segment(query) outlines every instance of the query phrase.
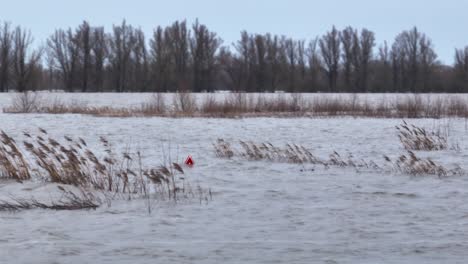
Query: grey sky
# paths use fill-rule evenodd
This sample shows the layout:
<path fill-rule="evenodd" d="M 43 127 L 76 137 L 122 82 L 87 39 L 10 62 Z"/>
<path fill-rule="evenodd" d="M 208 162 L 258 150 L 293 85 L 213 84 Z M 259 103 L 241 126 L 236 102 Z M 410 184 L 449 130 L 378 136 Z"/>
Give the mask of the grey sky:
<path fill-rule="evenodd" d="M 283 34 L 300 39 L 310 39 L 325 32 L 335 25 L 340 29 L 348 25 L 361 28 L 365 27 L 374 31 L 379 44 L 385 40 L 392 42 L 396 34 L 415 25 L 432 38 L 440 59 L 446 63 L 453 63 L 454 48 L 468 45 L 468 14 L 468 0 L 394 0 L 388 1 L 366 0 L 330 0 L 326 1 L 304 0 L 237 0 L 233 1 L 211 0 L 184 1 L 180 0 L 125 0 L 76 0 L 72 1 L 60 0 L 3 0 L 0 11 L 0 19 L 24 26 L 32 30 L 37 42 L 42 42 L 57 28 L 75 27 L 83 20 L 87 20 L 94 25 L 103 25 L 109 30 L 113 23 L 119 23 L 124 17 L 132 25 L 140 27 L 149 34 L 156 25 L 167 25 L 178 19 L 186 18 L 190 23 L 197 18 L 217 33 L 229 44 L 238 39 L 240 31 L 245 29 L 253 33 L 267 33 Z"/>

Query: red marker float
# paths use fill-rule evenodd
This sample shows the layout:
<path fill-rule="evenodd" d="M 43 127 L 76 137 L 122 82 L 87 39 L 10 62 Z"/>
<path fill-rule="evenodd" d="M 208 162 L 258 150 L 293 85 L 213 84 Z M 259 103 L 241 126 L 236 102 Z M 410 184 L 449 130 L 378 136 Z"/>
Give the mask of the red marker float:
<path fill-rule="evenodd" d="M 185 161 L 185 164 L 190 167 L 191 167 L 195 164 L 194 163 L 193 159 L 191 155 L 189 155 Z"/>

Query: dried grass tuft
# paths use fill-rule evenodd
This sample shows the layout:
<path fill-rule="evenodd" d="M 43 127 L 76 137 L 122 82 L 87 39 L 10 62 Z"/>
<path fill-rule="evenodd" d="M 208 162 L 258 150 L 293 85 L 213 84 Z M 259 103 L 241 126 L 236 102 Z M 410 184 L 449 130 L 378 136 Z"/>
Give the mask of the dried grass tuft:
<path fill-rule="evenodd" d="M 390 163 L 400 172 L 411 175 L 415 176 L 428 175 L 435 175 L 439 177 L 445 177 L 450 176 L 461 175 L 465 172 L 458 166 L 453 169 L 449 169 L 438 163 L 429 158 L 421 158 L 417 157 L 415 153 L 411 151 L 407 151 L 409 152 L 401 155 L 394 161 L 387 156 L 384 156 L 385 160 Z"/>
<path fill-rule="evenodd" d="M 58 210 L 56 211 L 67 210 L 85 210 L 96 209 L 101 205 L 101 201 L 91 193 L 80 189 L 80 193 L 76 193 L 59 186 L 59 188 L 62 193 L 62 198 L 57 201 L 53 201 L 49 203 L 41 202 L 34 198 L 24 199 L 26 198 L 17 198 L 13 197 L 8 201 L 6 200 L 0 201 L 0 211 L 15 211 L 37 209 Z"/>
<path fill-rule="evenodd" d="M 331 167 L 352 168 L 358 171 L 363 170 L 369 170 L 388 173 L 396 170 L 400 173 L 411 175 L 435 175 L 442 177 L 457 175 L 465 175 L 465 172 L 458 166 L 452 169 L 448 169 L 442 165 L 435 162 L 429 158 L 423 159 L 416 156 L 414 152 L 408 150 L 408 154 L 404 154 L 393 160 L 387 156 L 384 156 L 385 162 L 391 165 L 390 167 L 379 165 L 372 160 L 368 161 L 361 159 L 355 159 L 351 153 L 344 157 L 335 151 L 329 155 L 328 159 L 322 159 L 317 157 L 304 147 L 296 144 L 287 144 L 283 148 L 277 147 L 270 143 L 257 143 L 240 141 L 241 149 L 236 149 L 228 142 L 223 139 L 218 139 L 214 146 L 217 157 L 226 158 L 239 157 L 251 161 L 258 161 L 281 162 L 299 164 L 305 164 L 322 165 L 327 169 Z"/>
<path fill-rule="evenodd" d="M 410 125 L 403 120 L 403 124 L 395 127 L 398 131 L 398 136 L 401 142 L 406 150 L 420 150 L 431 151 L 442 150 L 447 149 L 447 138 L 439 133 L 440 134 L 429 132 L 425 129 L 414 125 Z"/>
<path fill-rule="evenodd" d="M 39 128 L 39 134 L 35 136 L 27 132 L 23 132 L 26 139 L 23 143 L 21 148 L 17 145 L 16 141 L 4 132 L 0 133 L 0 177 L 7 179 L 13 179 L 21 182 L 36 177 L 52 183 L 74 186 L 81 189 L 88 189 L 109 194 L 110 196 L 125 195 L 129 198 L 134 197 L 157 197 L 176 201 L 180 199 L 194 197 L 198 194 L 204 194 L 206 199 L 206 191 L 198 186 L 196 190 L 186 181 L 184 167 L 176 162 L 171 162 L 166 165 L 156 166 L 144 166 L 140 152 L 134 153 L 127 151 L 120 153 L 114 152 L 112 145 L 104 136 L 99 139 L 103 148 L 100 155 L 91 150 L 84 139 L 66 136 L 61 140 L 52 138 L 46 130 Z M 16 203 L 16 206 L 22 205 L 32 207 L 42 206 L 32 200 L 28 200 L 23 203 Z M 31 162 L 26 161 L 28 156 Z M 68 205 L 72 205 L 68 200 Z"/>

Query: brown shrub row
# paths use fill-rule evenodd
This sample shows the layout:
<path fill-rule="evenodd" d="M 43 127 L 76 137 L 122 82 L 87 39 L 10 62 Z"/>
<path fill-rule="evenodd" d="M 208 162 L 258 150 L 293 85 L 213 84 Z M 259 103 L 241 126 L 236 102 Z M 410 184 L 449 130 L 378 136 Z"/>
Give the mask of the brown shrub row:
<path fill-rule="evenodd" d="M 4 108 L 3 111 L 7 113 L 37 113 L 60 114 L 81 114 L 97 116 L 116 117 L 160 116 L 169 117 L 255 117 L 262 116 L 285 117 L 296 117 L 300 116 L 317 117 L 351 116 L 356 117 L 403 118 L 417 118 L 468 117 L 468 101 L 458 97 L 426 97 L 416 94 L 410 94 L 388 100 L 383 99 L 379 102 L 370 102 L 356 95 L 346 96 L 318 96 L 308 100 L 300 94 L 279 94 L 275 96 L 270 96 L 242 93 L 232 93 L 227 95 L 222 99 L 216 99 L 214 95 L 208 94 L 200 103 L 196 100 L 194 94 L 186 92 L 180 92 L 173 95 L 172 103 L 168 103 L 163 94 L 157 93 L 152 95 L 150 99 L 138 106 L 130 107 L 90 106 L 78 103 L 66 104 L 56 100 L 51 102 L 38 98 L 36 94 L 30 92 L 17 95 L 10 106 Z"/>

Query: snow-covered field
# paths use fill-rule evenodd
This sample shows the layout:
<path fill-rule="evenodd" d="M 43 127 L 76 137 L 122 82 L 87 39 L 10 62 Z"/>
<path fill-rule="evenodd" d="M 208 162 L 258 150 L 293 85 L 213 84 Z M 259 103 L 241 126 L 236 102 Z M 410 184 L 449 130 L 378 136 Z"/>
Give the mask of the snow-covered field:
<path fill-rule="evenodd" d="M 237 157 L 230 160 L 216 157 L 212 145 L 218 137 L 234 143 L 239 141 L 270 142 L 279 146 L 289 143 L 301 144 L 318 157 L 325 158 L 334 151 L 344 155 L 352 154 L 355 159 L 371 160 L 379 164 L 384 164 L 383 154 L 393 157 L 405 153 L 394 127 L 402 122 L 396 119 L 308 118 L 189 119 L 153 118 L 100 118 L 78 115 L 0 114 L 0 128 L 19 141 L 24 138 L 22 131 L 37 133 L 37 127 L 45 128 L 53 137 L 61 138 L 65 135 L 84 138 L 91 145 L 96 145 L 100 135 L 104 135 L 118 148 L 131 147 L 142 152 L 145 163 L 157 165 L 163 161 L 163 150 L 171 150 L 174 158 L 180 161 L 190 154 L 195 159 L 195 167 L 187 170 L 190 181 L 213 190 L 213 200 L 207 203 L 196 200 L 178 203 L 158 201 L 149 215 L 144 200 L 115 200 L 111 207 L 103 206 L 94 211 L 52 211 L 36 210 L 0 213 L 0 263 L 465 263 L 468 253 L 468 175 L 440 179 L 436 176 L 419 176 L 335 167 L 325 168 L 319 165 L 304 165 L 247 160 Z M 430 130 L 449 131 L 449 145 L 458 147 L 436 152 L 417 152 L 421 156 L 430 157 L 449 168 L 459 165 L 468 172 L 468 130 L 464 119 L 409 120 Z M 25 197 L 33 196 L 47 198 L 50 186 L 35 182 L 22 184 L 9 182 L 0 184 L 0 195 L 3 199 L 11 195 Z M 62 94 L 63 98 L 85 98 L 91 105 L 129 105 L 140 103 L 143 95 L 76 95 Z M 0 96 L 0 105 L 8 104 L 8 95 Z"/>

